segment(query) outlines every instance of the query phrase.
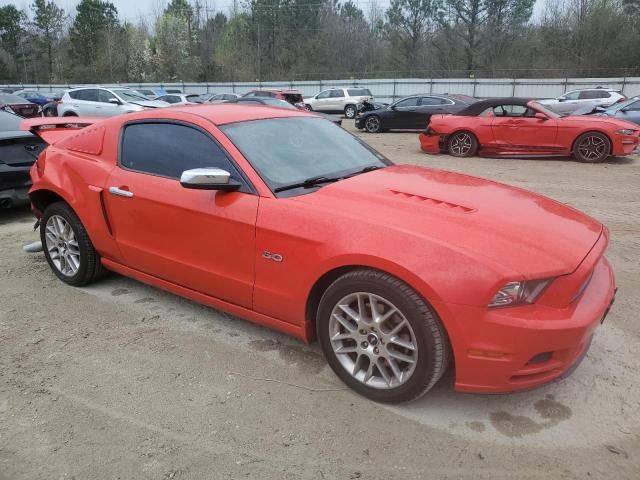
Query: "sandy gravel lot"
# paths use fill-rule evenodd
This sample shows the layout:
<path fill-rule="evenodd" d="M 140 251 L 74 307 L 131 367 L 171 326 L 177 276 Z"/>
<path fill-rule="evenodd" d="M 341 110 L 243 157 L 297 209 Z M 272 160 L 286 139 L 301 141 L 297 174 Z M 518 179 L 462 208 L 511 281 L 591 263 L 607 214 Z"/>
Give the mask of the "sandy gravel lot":
<path fill-rule="evenodd" d="M 604 222 L 613 232 L 609 254 L 620 284 L 616 303 L 585 360 L 571 377 L 531 392 L 501 396 L 464 395 L 453 392 L 451 374 L 420 402 L 398 407 L 380 406 L 346 390 L 325 364 L 317 345 L 306 346 L 295 340 L 116 275 L 82 290 L 65 286 L 52 275 L 42 254 L 24 254 L 20 246 L 35 239 L 29 211 L 0 211 L 0 479 L 405 479 L 518 479 L 639 479 L 640 471 L 640 159 L 637 155 L 591 166 L 563 160 L 456 159 L 419 153 L 416 133 L 390 133 L 363 137 L 397 163 L 412 163 L 471 173 L 537 191 L 579 208 Z"/>

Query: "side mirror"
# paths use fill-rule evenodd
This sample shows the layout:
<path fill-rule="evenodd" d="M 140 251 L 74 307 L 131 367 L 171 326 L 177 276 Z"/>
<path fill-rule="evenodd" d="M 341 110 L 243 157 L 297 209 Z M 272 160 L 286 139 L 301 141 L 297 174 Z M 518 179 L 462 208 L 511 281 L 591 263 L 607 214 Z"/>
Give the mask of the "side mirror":
<path fill-rule="evenodd" d="M 557 101 L 562 102 L 566 101 L 566 98 L 564 97 L 559 97 L 558 96 Z"/>
<path fill-rule="evenodd" d="M 109 103 L 119 105 L 121 105 L 121 102 L 117 99 L 113 97 L 111 98 L 109 98 Z"/>
<path fill-rule="evenodd" d="M 548 118 L 546 114 L 540 112 L 536 112 L 534 117 L 540 120 L 544 121 L 548 120 Z"/>
<path fill-rule="evenodd" d="M 228 171 L 217 168 L 197 168 L 184 171 L 181 176 L 180 181 L 181 185 L 185 188 L 194 189 L 232 191 L 238 190 L 242 184 L 231 180 L 231 176 Z"/>

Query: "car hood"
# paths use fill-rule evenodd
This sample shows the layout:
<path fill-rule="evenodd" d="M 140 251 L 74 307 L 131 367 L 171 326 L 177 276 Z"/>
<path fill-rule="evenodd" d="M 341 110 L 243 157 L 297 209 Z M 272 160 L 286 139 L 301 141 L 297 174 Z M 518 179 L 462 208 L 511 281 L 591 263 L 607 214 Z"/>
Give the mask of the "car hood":
<path fill-rule="evenodd" d="M 168 102 L 153 100 L 149 100 L 147 101 L 131 101 L 127 102 L 130 103 L 144 107 L 151 108 L 159 108 L 166 107 L 170 105 Z"/>
<path fill-rule="evenodd" d="M 622 129 L 630 129 L 638 130 L 638 125 L 628 121 L 605 115 L 576 115 L 572 114 L 572 115 L 560 118 L 559 121 L 564 124 L 567 123 L 579 122 L 581 126 L 591 125 L 595 128 L 599 126 L 610 126 Z"/>
<path fill-rule="evenodd" d="M 296 201 L 310 204 L 332 215 L 339 215 L 371 223 L 372 233 L 378 226 L 387 231 L 390 227 L 394 233 L 414 235 L 469 254 L 475 258 L 487 260 L 487 264 L 516 273 L 525 278 L 542 278 L 571 273 L 576 269 L 602 234 L 603 227 L 599 222 L 572 208 L 548 198 L 514 187 L 483 179 L 457 173 L 414 166 L 392 166 L 330 184 L 310 194 L 294 197 Z M 362 241 L 376 241 L 375 235 Z"/>

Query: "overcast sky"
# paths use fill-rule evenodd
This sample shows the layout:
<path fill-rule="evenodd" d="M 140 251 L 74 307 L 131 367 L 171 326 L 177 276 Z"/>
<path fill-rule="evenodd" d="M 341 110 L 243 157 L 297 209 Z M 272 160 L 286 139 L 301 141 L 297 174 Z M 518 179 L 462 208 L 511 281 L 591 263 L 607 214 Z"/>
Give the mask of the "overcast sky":
<path fill-rule="evenodd" d="M 156 14 L 161 12 L 168 3 L 169 0 L 110 0 L 116 6 L 120 18 L 131 21 L 135 21 L 141 18 L 149 20 L 155 18 Z M 201 0 L 202 3 L 226 12 L 233 3 L 233 0 Z M 34 0 L 0 0 L 0 6 L 11 4 L 15 4 L 19 9 L 28 9 Z M 68 14 L 75 14 L 75 7 L 79 2 L 79 0 L 57 0 L 56 3 L 64 8 Z M 352 0 L 366 12 L 374 1 L 371 0 Z M 536 4 L 534 10 L 534 17 L 540 13 L 544 4 L 544 0 L 536 0 Z M 376 0 L 381 7 L 388 5 L 389 0 Z M 237 2 L 242 4 L 241 0 Z"/>

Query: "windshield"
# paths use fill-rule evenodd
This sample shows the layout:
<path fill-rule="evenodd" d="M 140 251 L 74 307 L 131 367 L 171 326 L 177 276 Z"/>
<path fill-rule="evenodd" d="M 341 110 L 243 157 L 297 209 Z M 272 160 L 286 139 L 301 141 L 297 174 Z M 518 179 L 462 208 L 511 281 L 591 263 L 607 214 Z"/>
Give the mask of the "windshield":
<path fill-rule="evenodd" d="M 297 108 L 286 101 L 280 99 L 270 98 L 266 98 L 262 100 L 265 105 L 266 105 L 283 108 L 294 110 L 298 110 Z"/>
<path fill-rule="evenodd" d="M 130 90 L 122 89 L 117 90 L 112 91 L 117 94 L 121 99 L 129 102 L 148 101 L 148 99 L 142 95 L 136 92 Z"/>
<path fill-rule="evenodd" d="M 544 106 L 537 102 L 533 101 L 533 102 L 528 103 L 537 110 L 543 113 L 549 117 L 552 118 L 561 118 L 561 115 L 558 114 L 544 107 Z"/>
<path fill-rule="evenodd" d="M 371 93 L 369 89 L 363 88 L 360 88 L 356 89 L 347 89 L 348 94 L 351 96 L 371 96 Z"/>
<path fill-rule="evenodd" d="M 366 146 L 355 137 L 329 121 L 319 118 L 290 117 L 249 121 L 224 125 L 220 127 L 258 172 L 262 178 L 272 190 L 320 176 L 330 178 L 342 177 L 359 171 L 368 166 L 382 167 L 392 164 L 385 157 Z M 312 189 L 303 187 L 283 192 L 279 196 L 297 195 L 309 192 L 320 187 L 316 186 Z"/>
<path fill-rule="evenodd" d="M 605 111 L 609 113 L 615 113 L 624 108 L 634 103 L 639 100 L 640 100 L 640 96 L 636 96 L 634 97 L 629 99 L 623 102 L 617 103 L 614 104 L 604 110 Z"/>

